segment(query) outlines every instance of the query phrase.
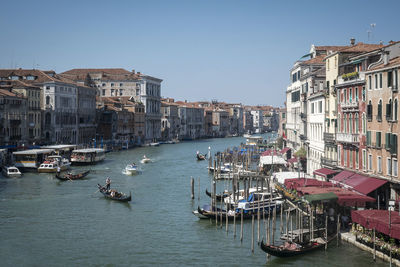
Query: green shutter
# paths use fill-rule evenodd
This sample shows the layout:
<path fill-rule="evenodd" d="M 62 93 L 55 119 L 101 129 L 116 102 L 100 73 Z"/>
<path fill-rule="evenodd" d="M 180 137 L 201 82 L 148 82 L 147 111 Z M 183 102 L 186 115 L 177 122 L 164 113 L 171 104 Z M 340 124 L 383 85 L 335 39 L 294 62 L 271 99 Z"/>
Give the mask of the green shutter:
<path fill-rule="evenodd" d="M 379 147 L 377 148 L 381 147 L 381 132 L 376 132 L 376 147 Z"/>
<path fill-rule="evenodd" d="M 397 135 L 391 134 L 390 139 L 390 150 L 391 154 L 397 154 Z"/>
<path fill-rule="evenodd" d="M 367 139 L 367 145 L 370 146 L 371 144 L 371 132 L 369 131 L 367 131 L 367 137 L 366 135 Z"/>
<path fill-rule="evenodd" d="M 385 148 L 388 149 L 390 148 L 390 133 L 385 133 Z"/>

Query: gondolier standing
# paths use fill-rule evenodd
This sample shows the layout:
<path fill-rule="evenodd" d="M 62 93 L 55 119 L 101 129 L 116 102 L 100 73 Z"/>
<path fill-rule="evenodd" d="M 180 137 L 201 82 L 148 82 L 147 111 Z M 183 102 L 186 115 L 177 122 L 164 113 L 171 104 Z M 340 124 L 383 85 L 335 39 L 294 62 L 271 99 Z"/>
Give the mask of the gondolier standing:
<path fill-rule="evenodd" d="M 61 171 L 61 169 L 59 165 L 57 168 L 57 174 L 59 175 Z"/>
<path fill-rule="evenodd" d="M 111 181 L 109 177 L 107 177 L 106 182 L 106 190 L 110 190 Z"/>

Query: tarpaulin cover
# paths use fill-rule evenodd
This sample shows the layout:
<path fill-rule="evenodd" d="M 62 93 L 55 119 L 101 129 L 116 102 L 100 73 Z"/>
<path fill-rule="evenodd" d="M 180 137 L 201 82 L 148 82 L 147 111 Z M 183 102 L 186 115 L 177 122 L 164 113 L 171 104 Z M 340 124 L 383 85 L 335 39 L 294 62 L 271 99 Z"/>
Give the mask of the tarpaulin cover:
<path fill-rule="evenodd" d="M 313 172 L 315 174 L 326 178 L 330 175 L 337 173 L 339 172 L 337 170 L 333 170 L 326 168 L 320 168 L 322 169 L 318 169 Z"/>
<path fill-rule="evenodd" d="M 310 186 L 319 187 L 332 187 L 333 185 L 332 183 L 315 179 L 299 178 L 296 178 L 292 179 L 286 179 L 284 183 L 284 184 L 286 188 L 298 190 L 297 188 L 300 187 L 312 187 Z"/>
<path fill-rule="evenodd" d="M 389 222 L 389 210 L 353 210 L 351 214 L 353 222 L 357 223 L 368 229 L 376 229 L 376 231 L 380 232 L 389 236 L 393 238 L 400 239 L 400 217 L 398 212 L 391 212 L 390 216 L 391 218 Z"/>

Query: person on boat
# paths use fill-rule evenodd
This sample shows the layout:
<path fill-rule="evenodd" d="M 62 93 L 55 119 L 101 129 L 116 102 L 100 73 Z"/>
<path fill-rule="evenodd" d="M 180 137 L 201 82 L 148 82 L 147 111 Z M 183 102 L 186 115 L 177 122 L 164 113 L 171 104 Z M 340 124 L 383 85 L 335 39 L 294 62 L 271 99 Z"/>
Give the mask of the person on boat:
<path fill-rule="evenodd" d="M 145 156 L 144 154 L 143 159 L 147 159 L 146 154 Z"/>
<path fill-rule="evenodd" d="M 106 182 L 106 190 L 109 191 L 110 189 L 111 181 L 109 177 L 107 177 Z"/>
<path fill-rule="evenodd" d="M 57 168 L 57 174 L 59 175 L 61 171 L 61 169 L 59 165 Z"/>

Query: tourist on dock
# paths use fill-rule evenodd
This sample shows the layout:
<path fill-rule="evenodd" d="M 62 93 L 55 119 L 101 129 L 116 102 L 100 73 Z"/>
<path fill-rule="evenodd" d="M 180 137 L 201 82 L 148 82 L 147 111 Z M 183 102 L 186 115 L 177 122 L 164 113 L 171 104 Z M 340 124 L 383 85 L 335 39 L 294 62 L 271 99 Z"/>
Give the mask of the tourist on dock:
<path fill-rule="evenodd" d="M 110 190 L 111 181 L 109 177 L 107 177 L 106 182 L 106 189 L 107 191 Z"/>

